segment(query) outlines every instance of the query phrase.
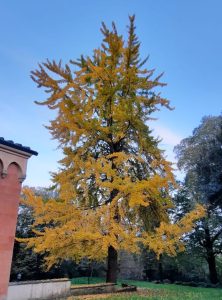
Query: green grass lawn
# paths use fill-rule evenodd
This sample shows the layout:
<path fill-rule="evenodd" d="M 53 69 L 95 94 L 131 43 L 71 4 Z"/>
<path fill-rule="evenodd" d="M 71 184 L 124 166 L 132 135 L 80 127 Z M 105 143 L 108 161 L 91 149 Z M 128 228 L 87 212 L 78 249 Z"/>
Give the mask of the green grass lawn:
<path fill-rule="evenodd" d="M 114 295 L 103 297 L 98 295 L 96 299 L 134 300 L 141 300 L 145 299 L 158 300 L 222 300 L 222 289 L 216 288 L 205 288 L 184 286 L 171 284 L 156 284 L 148 282 L 142 281 L 124 280 L 120 280 L 118 284 L 125 283 L 135 285 L 139 288 L 138 293 L 130 293 Z M 72 284 L 87 284 L 88 282 L 87 278 L 76 278 L 71 280 Z M 101 278 L 90 278 L 90 283 L 101 283 L 105 281 Z"/>

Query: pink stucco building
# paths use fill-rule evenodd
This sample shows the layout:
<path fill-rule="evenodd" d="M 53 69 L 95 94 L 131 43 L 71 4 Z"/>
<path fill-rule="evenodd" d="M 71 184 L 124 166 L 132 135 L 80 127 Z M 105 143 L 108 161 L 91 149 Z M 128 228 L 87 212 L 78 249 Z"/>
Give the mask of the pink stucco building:
<path fill-rule="evenodd" d="M 7 296 L 7 292 L 10 274 L 11 263 L 12 257 L 18 210 L 19 201 L 22 183 L 26 176 L 27 160 L 33 155 L 37 155 L 39 154 L 28 147 L 25 147 L 20 144 L 17 144 L 11 141 L 7 141 L 0 137 L 0 300 L 5 300 Z"/>

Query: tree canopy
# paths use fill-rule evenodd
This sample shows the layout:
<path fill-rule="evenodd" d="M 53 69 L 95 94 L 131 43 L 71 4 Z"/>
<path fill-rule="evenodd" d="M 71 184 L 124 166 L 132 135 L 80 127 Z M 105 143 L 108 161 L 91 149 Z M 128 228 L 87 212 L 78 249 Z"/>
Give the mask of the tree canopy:
<path fill-rule="evenodd" d="M 59 198 L 46 201 L 26 189 L 25 203 L 33 207 L 35 216 L 34 227 L 44 223 L 44 229 L 35 232 L 37 237 L 26 240 L 29 246 L 34 246 L 36 251 L 44 251 L 48 253 L 47 262 L 49 266 L 61 259 L 71 258 L 77 260 L 86 257 L 100 261 L 108 256 L 108 268 L 117 268 L 117 250 L 138 252 L 140 243 L 154 250 L 158 255 L 165 251 L 172 255 L 183 246 L 180 242 L 181 234 L 191 229 L 195 219 L 202 215 L 203 211 L 200 207 L 184 217 L 176 224 L 171 224 L 168 215 L 168 210 L 172 205 L 169 190 L 175 184 L 171 164 L 165 159 L 164 154 L 158 147 L 158 140 L 153 137 L 149 125 L 153 118 L 153 113 L 164 107 L 170 109 L 169 101 L 161 96 L 155 89 L 166 85 L 160 81 L 162 74 L 154 77 L 154 71 L 144 67 L 148 60 L 139 58 L 140 43 L 135 33 L 134 16 L 129 18 L 128 37 L 126 41 L 118 32 L 114 22 L 109 30 L 103 22 L 101 30 L 104 39 L 100 47 L 94 50 L 92 57 L 82 57 L 63 66 L 61 62 L 49 61 L 39 64 L 39 68 L 32 72 L 32 78 L 37 85 L 44 88 L 48 95 L 46 100 L 38 103 L 56 111 L 57 115 L 48 127 L 54 139 L 58 140 L 59 144 L 63 151 L 64 157 L 60 162 L 60 170 L 53 174 L 53 181 L 59 192 Z M 115 281 L 116 277 L 112 271 L 106 280 Z"/>
<path fill-rule="evenodd" d="M 221 205 L 221 197 L 222 177 L 221 173 L 222 165 L 222 116 L 209 116 L 203 118 L 200 125 L 194 129 L 192 136 L 189 137 L 182 140 L 179 145 L 175 147 L 175 151 L 179 159 L 178 164 L 179 168 L 184 169 L 186 173 L 186 177 L 185 180 L 190 189 L 197 201 L 209 205 Z"/>

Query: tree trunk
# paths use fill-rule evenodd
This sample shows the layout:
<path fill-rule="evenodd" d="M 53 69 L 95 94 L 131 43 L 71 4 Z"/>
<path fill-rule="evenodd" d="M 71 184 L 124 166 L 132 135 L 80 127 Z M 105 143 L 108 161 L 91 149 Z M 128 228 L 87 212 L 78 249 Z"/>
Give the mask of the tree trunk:
<path fill-rule="evenodd" d="M 162 259 L 162 255 L 160 255 L 158 264 L 158 268 L 159 278 L 160 282 L 163 282 L 163 270 Z"/>
<path fill-rule="evenodd" d="M 113 246 L 109 246 L 108 249 L 107 263 L 107 267 L 106 282 L 109 283 L 116 283 L 117 281 L 118 262 L 118 255 L 117 251 Z M 110 202 L 117 196 L 118 192 L 118 190 L 117 189 L 113 189 L 111 192 L 110 197 Z M 118 208 L 117 206 L 115 213 L 114 220 L 119 223 L 120 219 L 118 211 Z M 114 168 L 114 164 L 112 162 L 112 168 Z"/>
<path fill-rule="evenodd" d="M 209 275 L 211 283 L 215 284 L 218 283 L 218 279 L 216 267 L 216 263 L 215 256 L 213 252 L 213 250 L 207 253 L 207 259 L 209 270 Z"/>
<path fill-rule="evenodd" d="M 117 277 L 118 265 L 117 261 L 118 255 L 116 249 L 111 246 L 109 246 L 108 250 L 107 265 L 107 269 L 106 282 L 115 283 L 117 282 Z"/>
<path fill-rule="evenodd" d="M 208 225 L 205 228 L 205 243 L 206 253 L 207 257 L 206 258 L 208 263 L 209 271 L 209 275 L 211 283 L 216 284 L 218 281 L 216 266 L 215 253 L 214 255 L 213 246 L 213 241 L 210 235 L 210 231 Z"/>

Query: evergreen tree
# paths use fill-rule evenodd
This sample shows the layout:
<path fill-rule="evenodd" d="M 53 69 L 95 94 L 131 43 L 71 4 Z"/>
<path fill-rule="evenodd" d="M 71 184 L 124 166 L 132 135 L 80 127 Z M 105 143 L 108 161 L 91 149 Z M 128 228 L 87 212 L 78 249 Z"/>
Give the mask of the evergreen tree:
<path fill-rule="evenodd" d="M 162 106 L 170 109 L 169 101 L 155 92 L 155 88 L 165 86 L 160 81 L 161 75 L 153 78 L 154 70 L 147 70 L 144 66 L 148 59 L 141 60 L 139 52 L 140 44 L 135 33 L 134 16 L 130 18 L 127 42 L 118 33 L 114 22 L 111 30 L 102 24 L 103 41 L 100 48 L 95 49 L 92 57 L 81 56 L 79 60 L 73 61 L 63 67 L 61 62 L 48 61 L 39 65 L 39 69 L 32 72 L 32 78 L 39 87 L 44 87 L 49 96 L 45 101 L 37 103 L 57 111 L 57 116 L 48 127 L 54 139 L 57 139 L 65 157 L 60 161 L 61 169 L 53 175 L 53 180 L 59 191 L 59 201 L 52 200 L 45 202 L 40 197 L 36 197 L 27 190 L 25 203 L 31 205 L 35 212 L 35 226 L 45 223 L 46 229 L 36 232 L 37 238 L 26 240 L 29 246 L 34 246 L 36 251 L 48 251 L 47 262 L 49 266 L 53 264 L 59 259 L 71 258 L 77 260 L 86 257 L 90 259 L 101 260 L 108 256 L 107 282 L 116 282 L 117 274 L 117 255 L 119 250 L 139 252 L 139 242 L 156 251 L 158 255 L 165 251 L 173 255 L 182 246 L 179 241 L 179 234 L 191 228 L 193 218 L 197 218 L 201 210 L 193 212 L 176 225 L 170 224 L 167 211 L 171 204 L 168 188 L 174 184 L 171 164 L 165 160 L 163 153 L 158 147 L 158 140 L 153 137 L 149 125 L 155 112 Z"/>

